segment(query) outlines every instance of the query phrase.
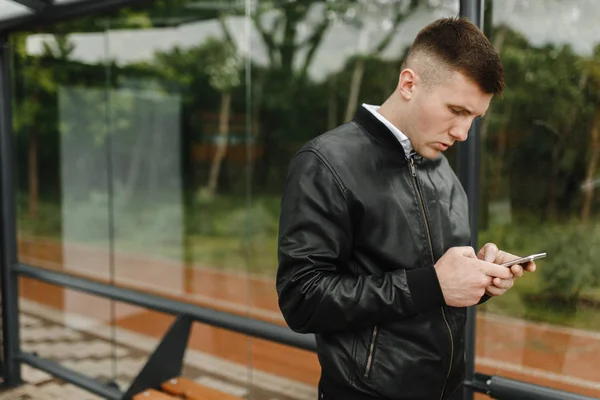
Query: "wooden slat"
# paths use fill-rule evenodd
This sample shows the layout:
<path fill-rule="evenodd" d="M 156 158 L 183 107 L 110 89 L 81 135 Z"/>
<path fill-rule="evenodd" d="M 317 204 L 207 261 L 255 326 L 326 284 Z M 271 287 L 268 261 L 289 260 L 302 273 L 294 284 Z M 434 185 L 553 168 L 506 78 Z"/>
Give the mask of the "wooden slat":
<path fill-rule="evenodd" d="M 176 400 L 177 398 L 169 395 L 165 393 L 152 389 L 149 389 L 137 394 L 133 397 L 133 400 Z"/>
<path fill-rule="evenodd" d="M 179 377 L 180 378 L 175 378 L 165 382 L 161 385 L 162 390 L 173 395 L 180 396 L 189 400 L 242 400 L 240 397 L 234 396 L 205 386 L 192 381 L 188 379 Z"/>

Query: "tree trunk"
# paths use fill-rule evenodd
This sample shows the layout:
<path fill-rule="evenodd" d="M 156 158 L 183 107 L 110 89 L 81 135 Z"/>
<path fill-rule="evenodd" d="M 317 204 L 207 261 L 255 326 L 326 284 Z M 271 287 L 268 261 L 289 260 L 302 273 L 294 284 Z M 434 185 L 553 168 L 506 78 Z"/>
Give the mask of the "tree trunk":
<path fill-rule="evenodd" d="M 219 136 L 217 142 L 217 149 L 214 156 L 209 175 L 209 180 L 207 188 L 207 193 L 210 198 L 214 197 L 216 193 L 222 162 L 227 152 L 229 128 L 229 118 L 231 102 L 231 92 L 224 92 L 221 96 L 221 101 L 219 121 Z"/>
<path fill-rule="evenodd" d="M 332 76 L 329 81 L 328 85 L 328 89 L 329 94 L 328 99 L 328 129 L 331 130 L 337 126 L 338 111 L 337 102 L 337 98 L 336 83 L 337 79 L 336 76 Z"/>
<path fill-rule="evenodd" d="M 29 136 L 29 207 L 29 217 L 36 217 L 38 209 L 39 191 L 38 159 L 38 143 L 37 132 L 35 129 L 30 131 Z"/>
<path fill-rule="evenodd" d="M 573 126 L 580 110 L 578 104 L 574 103 L 571 109 L 567 122 L 564 127 L 558 135 L 558 139 L 552 151 L 552 163 L 550 177 L 548 197 L 548 203 L 546 209 L 546 219 L 553 218 L 556 213 L 556 206 L 558 193 L 559 166 L 561 153 L 564 149 L 565 145 L 569 139 L 570 134 L 573 130 Z M 585 71 L 580 78 L 578 85 L 578 92 L 582 92 L 587 84 L 589 74 Z"/>
<path fill-rule="evenodd" d="M 502 177 L 502 172 L 504 164 L 503 161 L 505 156 L 507 144 L 507 131 L 504 126 L 500 128 L 498 134 L 497 157 L 495 167 L 492 173 L 492 179 L 493 183 L 490 189 L 490 198 L 496 198 L 500 195 L 501 191 Z"/>
<path fill-rule="evenodd" d="M 485 150 L 488 138 L 488 134 L 492 110 L 489 110 L 482 123 L 480 132 L 481 140 L 481 146 L 480 150 L 481 154 L 480 165 L 481 176 L 484 177 L 481 184 L 483 189 L 480 195 L 480 202 L 479 213 L 480 229 L 484 230 L 488 228 L 489 222 L 489 202 L 497 197 L 502 179 L 501 175 L 502 171 L 502 160 L 506 145 L 506 135 L 503 128 L 499 131 L 501 145 L 499 145 L 498 152 L 503 154 L 497 156 L 498 164 L 496 169 L 492 171 L 490 165 L 493 155 L 488 155 Z M 493 46 L 497 53 L 501 53 L 506 33 L 506 29 L 501 29 L 493 32 Z M 486 22 L 492 20 L 492 6 L 489 0 L 486 3 Z M 492 23 L 485 23 L 486 29 L 491 30 Z M 485 33 L 489 36 L 492 32 L 489 31 Z"/>
<path fill-rule="evenodd" d="M 363 57 L 359 57 L 355 63 L 351 81 L 350 91 L 347 104 L 344 122 L 350 121 L 356 111 L 360 89 L 362 82 L 363 74 L 364 76 L 365 61 Z"/>
<path fill-rule="evenodd" d="M 597 108 L 595 115 L 594 122 L 591 133 L 591 145 L 592 153 L 588 165 L 584 187 L 584 198 L 581 216 L 582 223 L 588 222 L 591 210 L 591 206 L 593 201 L 593 195 L 594 187 L 593 185 L 594 175 L 596 171 L 598 160 L 600 153 L 600 108 Z"/>
<path fill-rule="evenodd" d="M 549 186 L 548 191 L 548 202 L 546 206 L 545 215 L 547 220 L 553 219 L 555 214 L 558 190 L 557 189 L 558 182 L 559 162 L 559 146 L 556 144 L 552 150 L 551 166 Z M 559 141 L 559 145 L 561 144 Z"/>

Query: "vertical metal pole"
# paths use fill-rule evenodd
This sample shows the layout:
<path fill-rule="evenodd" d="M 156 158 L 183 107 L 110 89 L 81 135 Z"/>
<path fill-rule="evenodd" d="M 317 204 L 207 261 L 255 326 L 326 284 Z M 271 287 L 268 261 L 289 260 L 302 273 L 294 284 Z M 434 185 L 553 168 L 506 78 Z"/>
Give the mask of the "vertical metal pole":
<path fill-rule="evenodd" d="M 3 370 L 5 386 L 12 387 L 19 385 L 21 381 L 20 363 L 16 357 L 20 350 L 19 329 L 18 288 L 18 277 L 12 270 L 17 261 L 16 222 L 16 195 L 13 177 L 14 171 L 12 137 L 11 93 L 10 60 L 11 53 L 8 35 L 1 35 L 0 40 L 0 256 L 2 316 L 3 354 L 4 359 Z"/>
<path fill-rule="evenodd" d="M 469 202 L 469 213 L 471 232 L 471 245 L 478 251 L 478 203 L 480 187 L 480 151 L 481 147 L 480 128 L 480 120 L 475 120 L 469 131 L 468 141 L 457 144 L 457 174 L 468 196 Z M 468 307 L 467 312 L 466 335 L 465 339 L 466 365 L 466 381 L 472 381 L 474 377 L 476 349 L 476 307 Z M 483 31 L 483 0 L 460 0 L 460 6 L 459 13 L 461 17 L 467 17 Z M 465 387 L 463 394 L 463 400 L 473 400 L 473 391 Z"/>

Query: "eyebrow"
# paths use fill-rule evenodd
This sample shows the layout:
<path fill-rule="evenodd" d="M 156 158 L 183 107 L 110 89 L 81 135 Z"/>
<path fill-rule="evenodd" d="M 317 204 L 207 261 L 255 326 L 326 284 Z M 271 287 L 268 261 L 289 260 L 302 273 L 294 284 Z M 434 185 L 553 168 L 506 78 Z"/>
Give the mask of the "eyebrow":
<path fill-rule="evenodd" d="M 469 115 L 473 115 L 474 113 L 474 112 L 463 106 L 455 105 L 450 105 L 450 107 L 457 109 L 459 109 L 463 111 L 466 111 Z M 485 117 L 485 113 L 483 113 L 483 114 L 478 117 L 482 118 Z"/>

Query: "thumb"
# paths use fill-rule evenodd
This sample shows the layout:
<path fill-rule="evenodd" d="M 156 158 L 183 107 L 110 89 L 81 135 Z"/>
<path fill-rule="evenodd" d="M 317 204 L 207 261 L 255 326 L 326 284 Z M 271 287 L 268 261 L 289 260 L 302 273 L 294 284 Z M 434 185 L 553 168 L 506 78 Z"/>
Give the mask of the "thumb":
<path fill-rule="evenodd" d="M 493 243 L 488 243 L 483 246 L 478 254 L 478 258 L 486 261 L 492 263 L 495 261 L 499 251 L 498 247 Z"/>
<path fill-rule="evenodd" d="M 475 251 L 472 247 L 469 246 L 459 247 L 458 249 L 461 255 L 470 258 L 477 258 Z"/>

